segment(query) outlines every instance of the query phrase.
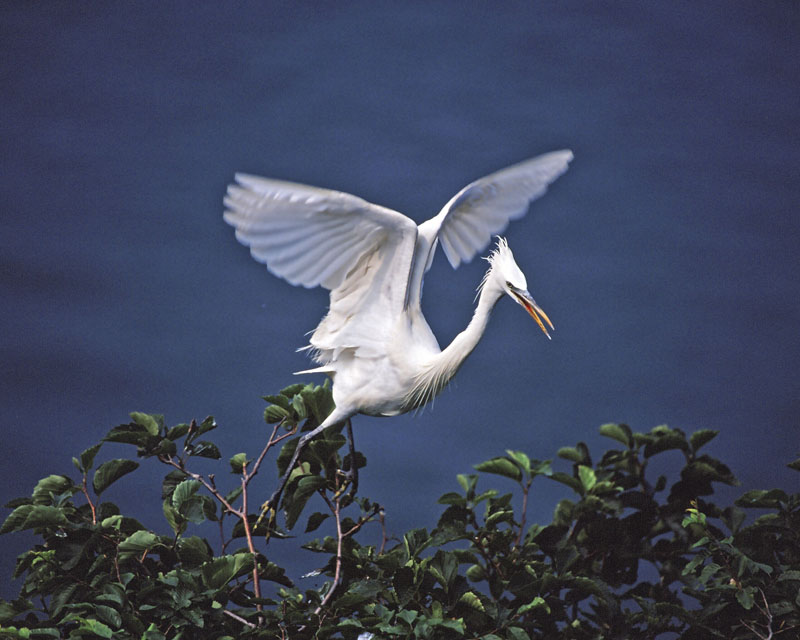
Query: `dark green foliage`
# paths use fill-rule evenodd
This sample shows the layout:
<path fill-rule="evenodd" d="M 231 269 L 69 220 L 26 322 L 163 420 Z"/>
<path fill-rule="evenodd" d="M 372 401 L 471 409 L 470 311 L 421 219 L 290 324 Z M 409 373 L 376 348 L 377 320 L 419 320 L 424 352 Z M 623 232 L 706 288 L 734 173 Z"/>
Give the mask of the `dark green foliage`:
<path fill-rule="evenodd" d="M 321 588 L 302 591 L 276 562 L 282 545 L 294 544 L 271 510 L 261 515 L 249 484 L 269 450 L 281 443 L 276 465 L 282 473 L 296 445 L 296 434 L 319 424 L 333 407 L 328 387 L 294 385 L 267 399 L 266 422 L 271 425 L 262 452 L 237 453 L 220 467 L 220 488 L 213 475 L 204 477 L 191 470 L 192 457 L 222 459 L 207 434 L 217 426 L 213 419 L 167 427 L 162 416 L 133 413 L 131 423 L 113 428 L 104 440 L 118 451 L 168 466 L 162 487 L 141 488 L 161 502 L 166 522 L 146 526 L 99 498 L 113 492 L 113 483 L 128 481 L 140 463 L 124 456 L 97 464 L 99 443 L 72 460 L 80 476 L 48 475 L 37 484 L 30 497 L 13 501 L 0 533 L 25 532 L 33 546 L 18 559 L 14 576 L 24 578 L 18 599 L 0 602 L 0 638 L 347 638 L 451 638 L 592 640 L 602 638 L 795 638 L 800 632 L 800 496 L 779 489 L 747 491 L 731 506 L 712 503 L 715 483 L 737 484 L 726 465 L 700 450 L 718 434 L 706 429 L 689 435 L 664 426 L 639 434 L 622 424 L 604 424 L 599 431 L 612 441 L 612 448 L 595 459 L 584 443 L 558 449 L 556 465 L 513 450 L 475 466 L 478 473 L 457 476 L 459 490 L 441 496 L 442 514 L 432 530 L 416 529 L 396 539 L 385 538 L 382 507 L 357 495 L 357 470 L 367 464 L 363 454 L 349 450 L 341 430 L 329 430 L 305 449 L 288 485 L 282 507 L 286 530 L 298 526 L 321 537 L 304 545 L 328 579 Z M 534 482 L 560 482 L 565 492 L 548 525 L 526 523 L 527 503 L 535 499 Z M 649 461 L 663 453 L 675 465 L 667 477 L 651 478 Z M 220 533 L 212 541 L 191 530 L 209 520 Z"/>

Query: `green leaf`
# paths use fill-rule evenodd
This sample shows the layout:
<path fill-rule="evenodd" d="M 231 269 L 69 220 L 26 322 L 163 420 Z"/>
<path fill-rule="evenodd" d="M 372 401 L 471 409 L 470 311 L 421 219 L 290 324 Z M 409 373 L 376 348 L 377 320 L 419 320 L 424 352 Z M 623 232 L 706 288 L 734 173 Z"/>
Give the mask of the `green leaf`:
<path fill-rule="evenodd" d="M 503 522 L 514 523 L 514 514 L 513 510 L 501 510 L 493 513 L 485 519 L 484 527 L 487 529 L 496 528 L 497 524 Z"/>
<path fill-rule="evenodd" d="M 684 434 L 678 430 L 669 428 L 662 425 L 651 430 L 651 435 L 656 437 L 646 444 L 644 450 L 643 455 L 647 458 L 651 457 L 656 454 L 668 450 L 680 450 L 687 451 L 689 447 Z"/>
<path fill-rule="evenodd" d="M 607 423 L 600 426 L 599 430 L 600 434 L 618 441 L 628 447 L 631 447 L 633 443 L 633 436 L 630 427 L 624 424 L 611 423 Z"/>
<path fill-rule="evenodd" d="M 177 469 L 172 469 L 164 478 L 162 482 L 162 498 L 167 498 L 171 496 L 178 484 L 185 480 L 187 476 L 185 472 Z"/>
<path fill-rule="evenodd" d="M 426 529 L 422 528 L 409 530 L 403 537 L 403 542 L 407 560 L 408 559 L 416 558 L 423 550 L 429 546 L 431 539 Z"/>
<path fill-rule="evenodd" d="M 0 534 L 30 529 L 65 526 L 69 523 L 61 508 L 45 505 L 37 505 L 27 504 L 16 507 L 6 519 L 0 529 Z"/>
<path fill-rule="evenodd" d="M 284 569 L 272 562 L 260 563 L 259 566 L 259 574 L 262 579 L 269 580 L 288 587 L 294 586 L 290 578 L 286 576 Z"/>
<path fill-rule="evenodd" d="M 344 608 L 346 609 L 353 608 L 363 603 L 372 601 L 382 588 L 380 581 L 374 580 L 360 580 L 351 583 L 349 587 L 345 593 L 334 601 L 333 606 L 336 608 Z"/>
<path fill-rule="evenodd" d="M 161 545 L 160 537 L 152 532 L 144 530 L 140 530 L 135 532 L 119 543 L 118 549 L 122 557 L 138 556 L 152 548 Z"/>
<path fill-rule="evenodd" d="M 789 499 L 787 495 L 784 491 L 777 489 L 771 490 L 752 490 L 745 493 L 735 501 L 735 505 L 745 508 L 769 508 L 774 509 L 779 508 L 781 503 L 786 504 Z"/>
<path fill-rule="evenodd" d="M 142 635 L 141 640 L 166 640 L 166 636 L 161 633 L 158 629 L 157 625 L 153 621 L 149 626 Z M 149 605 L 145 605 L 139 608 L 144 610 L 144 607 Z"/>
<path fill-rule="evenodd" d="M 207 416 L 198 426 L 197 424 L 195 428 L 192 432 L 192 437 L 197 437 L 217 428 L 217 424 L 215 421 L 213 416 Z"/>
<path fill-rule="evenodd" d="M 722 567 L 716 563 L 712 562 L 703 567 L 699 577 L 699 581 L 704 585 L 706 585 L 709 579 L 718 572 Z"/>
<path fill-rule="evenodd" d="M 466 502 L 465 498 L 460 494 L 453 492 L 448 492 L 440 497 L 437 502 L 440 504 L 443 504 L 465 506 Z"/>
<path fill-rule="evenodd" d="M 327 387 L 317 386 L 309 383 L 301 392 L 301 393 L 308 415 L 313 418 L 316 424 L 321 424 L 333 409 L 334 405 L 331 392 Z"/>
<path fill-rule="evenodd" d="M 304 389 L 306 385 L 302 383 L 296 383 L 286 387 L 279 392 L 282 395 L 290 399 Z"/>
<path fill-rule="evenodd" d="M 287 506 L 286 515 L 286 525 L 288 529 L 292 529 L 297 521 L 309 498 L 318 490 L 327 486 L 327 482 L 325 478 L 315 475 L 307 475 L 300 478 L 290 500 L 284 502 Z"/>
<path fill-rule="evenodd" d="M 578 475 L 581 483 L 585 491 L 588 492 L 593 489 L 597 482 L 596 475 L 593 469 L 583 465 L 578 465 Z"/>
<path fill-rule="evenodd" d="M 111 429 L 103 440 L 109 442 L 125 443 L 145 447 L 153 437 L 144 426 L 133 423 L 120 425 Z"/>
<path fill-rule="evenodd" d="M 573 447 L 562 447 L 558 449 L 557 454 L 558 457 L 569 460 L 573 462 L 580 463 L 584 462 L 584 455 L 577 449 Z"/>
<path fill-rule="evenodd" d="M 198 480 L 187 478 L 178 484 L 175 488 L 172 494 L 172 503 L 175 508 L 181 510 L 195 495 L 202 485 Z"/>
<path fill-rule="evenodd" d="M 63 624 L 74 622 L 78 622 L 78 627 L 71 630 L 70 636 L 78 638 L 85 637 L 87 633 L 102 638 L 112 638 L 113 634 L 112 629 L 100 621 L 74 614 L 69 614 L 59 622 Z"/>
<path fill-rule="evenodd" d="M 73 490 L 78 491 L 69 477 L 61 475 L 51 475 L 39 480 L 32 494 L 32 500 L 34 504 L 54 505 L 54 498 Z"/>
<path fill-rule="evenodd" d="M 522 477 L 522 473 L 517 465 L 511 460 L 505 457 L 497 457 L 490 460 L 474 465 L 475 469 L 480 472 L 490 473 L 500 475 L 516 481 L 520 481 Z"/>
<path fill-rule="evenodd" d="M 93 466 L 95 457 L 102 445 L 102 442 L 101 442 L 83 451 L 80 455 L 80 472 L 88 472 Z"/>
<path fill-rule="evenodd" d="M 279 393 L 278 395 L 270 395 L 262 396 L 262 399 L 274 405 L 276 405 L 286 410 L 288 415 L 288 411 L 291 405 L 288 397 Z"/>
<path fill-rule="evenodd" d="M 162 415 L 152 414 L 147 414 L 140 412 L 132 412 L 130 416 L 134 423 L 144 427 L 149 434 L 156 437 L 164 427 L 164 419 Z"/>
<path fill-rule="evenodd" d="M 248 462 L 246 453 L 239 453 L 231 457 L 229 461 L 232 473 L 237 474 L 241 474 L 244 468 L 244 465 Z"/>
<path fill-rule="evenodd" d="M 201 573 L 204 584 L 210 589 L 217 590 L 221 589 L 227 585 L 232 580 L 249 572 L 253 569 L 254 563 L 252 554 L 248 553 L 236 553 L 234 554 L 214 558 L 201 566 Z"/>
<path fill-rule="evenodd" d="M 189 452 L 191 456 L 215 459 L 219 459 L 222 457 L 220 452 L 216 445 L 209 441 L 198 441 L 192 445 L 191 451 Z"/>
<path fill-rule="evenodd" d="M 243 490 L 240 484 L 232 490 L 225 496 L 225 500 L 230 504 L 234 503 L 242 493 Z"/>
<path fill-rule="evenodd" d="M 193 568 L 199 566 L 211 559 L 211 555 L 208 543 L 204 540 L 196 536 L 189 536 L 178 541 L 178 554 L 181 561 L 186 567 Z"/>
<path fill-rule="evenodd" d="M 737 590 L 736 594 L 736 598 L 739 603 L 745 610 L 749 610 L 753 607 L 754 601 L 754 595 L 755 589 L 751 586 Z"/>
<path fill-rule="evenodd" d="M 787 464 L 788 467 L 794 470 L 799 471 L 800 471 L 800 459 L 798 459 L 794 461 Z"/>
<path fill-rule="evenodd" d="M 184 449 L 191 455 L 192 455 L 196 445 L 194 444 L 197 439 L 204 434 L 212 430 L 218 428 L 213 416 L 208 416 L 199 424 L 194 420 L 190 423 L 184 443 Z M 205 443 L 198 443 L 199 446 Z"/>
<path fill-rule="evenodd" d="M 433 623 L 433 626 L 448 629 L 453 631 L 463 636 L 465 634 L 466 630 L 463 619 L 459 618 L 457 619 L 444 619 L 440 621 Z"/>
<path fill-rule="evenodd" d="M 704 562 L 706 556 L 698 554 L 691 559 L 685 566 L 682 571 L 682 575 L 687 575 L 693 572 L 699 566 Z"/>
<path fill-rule="evenodd" d="M 507 455 L 520 467 L 525 474 L 530 475 L 531 471 L 531 461 L 529 457 L 525 453 L 517 451 L 510 450 L 506 450 Z"/>
<path fill-rule="evenodd" d="M 718 435 L 719 431 L 707 429 L 702 429 L 690 434 L 689 443 L 693 451 L 698 451 L 703 446 L 712 440 Z"/>
<path fill-rule="evenodd" d="M 530 640 L 530 636 L 521 627 L 512 626 L 507 628 L 508 636 L 509 640 Z M 549 614 L 549 607 L 548 612 Z"/>
<path fill-rule="evenodd" d="M 105 605 L 95 604 L 94 607 L 94 612 L 98 619 L 112 628 L 120 628 L 122 624 L 122 619 L 119 613 L 111 607 Z"/>
<path fill-rule="evenodd" d="M 264 419 L 267 424 L 272 424 L 280 422 L 284 419 L 289 416 L 289 411 L 279 406 L 273 404 L 267 407 L 264 411 Z"/>
<path fill-rule="evenodd" d="M 133 471 L 139 467 L 139 463 L 135 461 L 126 459 L 115 459 L 103 463 L 96 471 L 93 477 L 93 487 L 96 494 L 99 495 L 113 483 L 123 476 Z"/>
<path fill-rule="evenodd" d="M 551 476 L 549 476 L 551 479 L 566 485 L 573 489 L 577 494 L 583 495 L 584 490 L 581 482 L 576 478 L 562 472 L 553 472 Z"/>
<path fill-rule="evenodd" d="M 327 484 L 326 479 L 320 476 L 314 475 L 306 475 L 299 480 L 293 495 L 293 500 L 301 500 L 309 497 L 315 493 L 319 489 L 324 488 Z"/>
<path fill-rule="evenodd" d="M 189 432 L 190 425 L 185 423 L 181 423 L 169 429 L 166 434 L 166 438 L 171 441 L 174 441 L 181 437 L 185 436 Z"/>
<path fill-rule="evenodd" d="M 304 420 L 308 415 L 306 406 L 302 396 L 298 394 L 292 398 L 292 408 L 297 416 L 298 420 Z"/>
<path fill-rule="evenodd" d="M 8 515 L 0 528 L 0 534 L 3 534 L 15 531 L 19 531 L 24 529 L 24 524 L 28 516 L 35 506 L 31 504 L 24 504 L 17 507 Z"/>
<path fill-rule="evenodd" d="M 473 582 L 480 582 L 486 579 L 486 573 L 484 569 L 481 565 L 475 564 L 467 568 L 466 575 L 469 580 Z"/>
<path fill-rule="evenodd" d="M 540 608 L 546 612 L 544 613 L 550 614 L 550 608 L 542 597 L 536 595 L 532 601 L 524 605 L 520 606 L 517 610 L 516 614 L 521 615 L 533 609 L 538 609 Z"/>
<path fill-rule="evenodd" d="M 309 517 L 305 531 L 307 533 L 315 531 L 322 523 L 326 519 L 331 515 L 329 514 L 315 512 Z"/>
<path fill-rule="evenodd" d="M 467 591 L 463 593 L 458 602 L 465 604 L 476 611 L 485 612 L 485 608 L 483 604 L 478 595 L 471 591 Z M 471 569 L 479 565 L 474 565 L 469 569 Z"/>
<path fill-rule="evenodd" d="M 478 476 L 475 474 L 458 474 L 456 477 L 459 484 L 467 495 L 469 499 L 469 497 L 474 494 L 475 487 L 477 483 Z"/>

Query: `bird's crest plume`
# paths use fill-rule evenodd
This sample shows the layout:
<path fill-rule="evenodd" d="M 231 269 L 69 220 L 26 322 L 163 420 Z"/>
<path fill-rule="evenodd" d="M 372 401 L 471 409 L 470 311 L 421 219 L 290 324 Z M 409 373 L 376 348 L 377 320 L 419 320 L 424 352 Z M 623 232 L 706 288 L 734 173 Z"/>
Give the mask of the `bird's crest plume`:
<path fill-rule="evenodd" d="M 481 292 L 488 281 L 492 273 L 504 263 L 510 260 L 512 264 L 515 264 L 512 252 L 508 245 L 507 240 L 503 237 L 497 235 L 497 243 L 495 247 L 488 256 L 483 258 L 489 263 L 490 267 L 484 275 L 477 288 L 475 299 L 477 300 Z"/>

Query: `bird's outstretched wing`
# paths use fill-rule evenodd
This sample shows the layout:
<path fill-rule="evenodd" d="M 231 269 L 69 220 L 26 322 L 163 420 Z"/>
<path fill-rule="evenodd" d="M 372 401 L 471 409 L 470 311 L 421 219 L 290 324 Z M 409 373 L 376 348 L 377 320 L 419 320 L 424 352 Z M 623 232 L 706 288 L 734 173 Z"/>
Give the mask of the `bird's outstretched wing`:
<path fill-rule="evenodd" d="M 249 247 L 253 257 L 266 265 L 271 272 L 293 284 L 308 287 L 321 286 L 331 290 L 330 310 L 312 335 L 311 344 L 317 351 L 317 361 L 329 363 L 341 350 L 350 348 L 368 351 L 384 339 L 379 327 L 390 327 L 391 323 L 382 319 L 398 316 L 403 309 L 418 227 L 407 217 L 393 210 L 375 205 L 353 195 L 289 182 L 237 174 L 237 184 L 228 187 L 224 220 L 235 227 L 237 240 Z"/>
<path fill-rule="evenodd" d="M 488 245 L 493 235 L 500 233 L 506 228 L 509 222 L 525 215 L 531 202 L 544 194 L 548 185 L 565 172 L 574 155 L 568 149 L 545 154 L 506 168 L 475 181 L 463 188 L 445 205 L 438 215 L 420 226 L 420 233 L 430 245 L 430 252 L 434 251 L 438 239 L 452 267 L 457 268 L 461 262 L 468 262 Z M 416 256 L 429 266 L 431 257 L 430 253 L 425 256 Z"/>

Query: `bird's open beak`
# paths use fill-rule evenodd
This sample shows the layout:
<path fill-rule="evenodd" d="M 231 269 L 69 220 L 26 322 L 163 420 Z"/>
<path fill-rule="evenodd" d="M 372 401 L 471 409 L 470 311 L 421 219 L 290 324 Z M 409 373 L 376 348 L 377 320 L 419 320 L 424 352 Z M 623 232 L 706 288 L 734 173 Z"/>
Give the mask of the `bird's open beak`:
<path fill-rule="evenodd" d="M 513 293 L 519 302 L 537 323 L 548 339 L 552 339 L 542 320 L 542 317 L 552 331 L 554 328 L 552 323 L 544 311 L 535 301 L 527 291 L 512 290 Z"/>

